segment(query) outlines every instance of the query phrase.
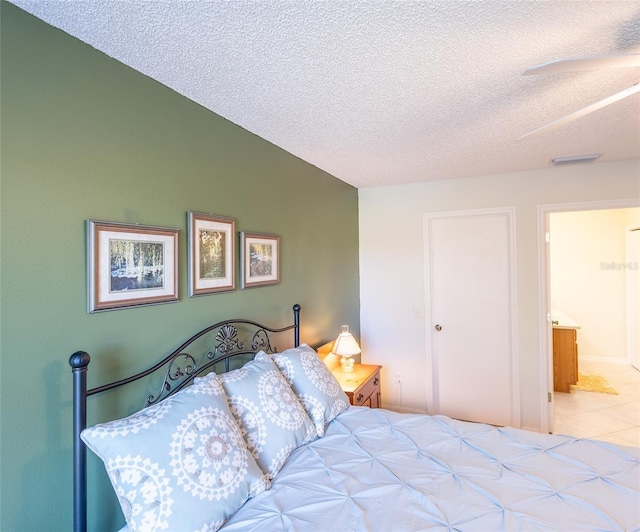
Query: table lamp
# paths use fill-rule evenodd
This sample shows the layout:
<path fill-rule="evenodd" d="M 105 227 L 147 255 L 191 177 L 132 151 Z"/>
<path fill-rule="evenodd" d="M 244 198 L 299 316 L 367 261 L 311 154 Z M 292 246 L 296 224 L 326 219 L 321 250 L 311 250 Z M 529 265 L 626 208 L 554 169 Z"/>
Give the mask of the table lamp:
<path fill-rule="evenodd" d="M 357 342 L 349 331 L 349 325 L 342 325 L 342 331 L 334 342 L 332 353 L 341 357 L 341 365 L 344 371 L 348 372 L 353 371 L 354 363 L 353 355 L 360 354 L 361 350 Z"/>

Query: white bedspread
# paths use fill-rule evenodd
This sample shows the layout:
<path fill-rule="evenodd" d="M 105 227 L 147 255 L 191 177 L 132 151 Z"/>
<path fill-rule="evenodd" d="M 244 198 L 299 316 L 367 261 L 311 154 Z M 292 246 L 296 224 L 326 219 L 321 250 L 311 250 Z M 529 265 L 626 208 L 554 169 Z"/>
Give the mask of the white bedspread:
<path fill-rule="evenodd" d="M 462 422 L 439 416 L 406 415 L 383 410 L 351 407 L 330 424 L 324 437 L 296 450 L 273 482 L 272 488 L 246 503 L 224 526 L 224 531 L 394 531 L 443 530 L 479 531 L 554 530 L 565 531 L 640 530 L 640 449 L 621 448 L 600 442 Z"/>

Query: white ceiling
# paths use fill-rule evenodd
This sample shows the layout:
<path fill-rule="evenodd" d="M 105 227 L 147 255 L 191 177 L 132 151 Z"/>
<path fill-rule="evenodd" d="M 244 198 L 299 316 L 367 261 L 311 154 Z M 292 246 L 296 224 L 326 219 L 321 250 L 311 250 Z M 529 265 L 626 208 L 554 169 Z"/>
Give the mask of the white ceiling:
<path fill-rule="evenodd" d="M 581 0 L 428 0 L 406 1 L 376 0 L 232 0 L 10 0 L 14 4 L 165 85 L 227 119 L 354 186 L 364 187 L 493 174 L 548 167 L 552 157 L 602 153 L 601 161 L 640 158 L 640 93 L 554 130 L 517 142 L 518 136 L 640 81 L 640 68 L 528 76 L 520 75 L 529 67 L 555 59 L 569 57 L 640 52 L 640 0 L 591 1 Z"/>

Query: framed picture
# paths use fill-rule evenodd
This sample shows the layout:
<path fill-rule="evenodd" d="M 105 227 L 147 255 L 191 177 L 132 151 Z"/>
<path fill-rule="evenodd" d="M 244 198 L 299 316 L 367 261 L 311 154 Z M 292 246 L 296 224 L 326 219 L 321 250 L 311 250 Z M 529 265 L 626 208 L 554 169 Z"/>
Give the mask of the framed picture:
<path fill-rule="evenodd" d="M 178 229 L 167 228 L 88 220 L 87 225 L 87 242 L 88 312 L 95 312 L 178 301 Z"/>
<path fill-rule="evenodd" d="M 235 220 L 230 218 L 194 212 L 188 212 L 188 248 L 189 292 L 190 297 L 220 292 L 235 290 Z"/>
<path fill-rule="evenodd" d="M 275 235 L 258 233 L 241 232 L 241 284 L 243 289 L 280 283 L 279 266 L 279 245 L 280 237 Z"/>

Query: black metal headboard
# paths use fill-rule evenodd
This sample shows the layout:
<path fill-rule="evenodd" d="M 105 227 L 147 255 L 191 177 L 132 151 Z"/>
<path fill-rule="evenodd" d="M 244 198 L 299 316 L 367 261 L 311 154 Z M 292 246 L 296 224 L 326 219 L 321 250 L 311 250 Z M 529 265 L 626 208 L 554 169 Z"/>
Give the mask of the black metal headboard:
<path fill-rule="evenodd" d="M 160 374 L 160 382 L 156 387 L 157 392 L 147 396 L 146 406 L 156 403 L 170 396 L 190 384 L 196 376 L 206 373 L 210 369 L 229 371 L 231 360 L 253 357 L 260 350 L 270 353 L 279 351 L 277 346 L 273 345 L 269 334 L 276 334 L 292 330 L 294 335 L 294 347 L 300 346 L 300 304 L 293 305 L 294 323 L 283 328 L 271 328 L 250 320 L 238 319 L 230 319 L 216 323 L 202 330 L 186 340 L 183 344 L 153 366 L 137 374 L 95 388 L 87 389 L 87 371 L 91 356 L 83 351 L 75 352 L 69 359 L 73 377 L 73 432 L 74 532 L 85 532 L 87 527 L 87 502 L 86 447 L 79 434 L 86 428 L 86 415 L 87 397 L 120 387 L 154 374 Z"/>

